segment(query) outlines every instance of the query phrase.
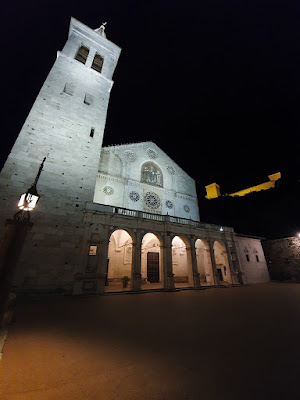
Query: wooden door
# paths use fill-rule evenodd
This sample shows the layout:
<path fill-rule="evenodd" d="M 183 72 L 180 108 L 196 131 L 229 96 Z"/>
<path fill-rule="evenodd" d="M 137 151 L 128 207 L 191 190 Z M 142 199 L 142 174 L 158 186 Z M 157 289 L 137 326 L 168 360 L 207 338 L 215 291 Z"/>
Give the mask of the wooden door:
<path fill-rule="evenodd" d="M 147 277 L 149 282 L 152 283 L 158 283 L 159 281 L 159 253 L 157 252 L 148 252 L 147 255 Z"/>

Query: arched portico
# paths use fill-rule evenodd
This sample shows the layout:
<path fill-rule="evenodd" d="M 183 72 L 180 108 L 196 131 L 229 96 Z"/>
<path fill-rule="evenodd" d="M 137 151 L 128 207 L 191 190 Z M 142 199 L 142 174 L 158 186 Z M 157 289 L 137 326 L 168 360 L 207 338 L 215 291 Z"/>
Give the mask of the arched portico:
<path fill-rule="evenodd" d="M 232 284 L 232 279 L 228 257 L 228 256 L 225 244 L 221 241 L 220 240 L 216 240 L 213 245 L 215 261 L 216 266 L 219 280 L 221 285 L 224 284 Z"/>
<path fill-rule="evenodd" d="M 193 271 L 192 264 L 191 247 L 188 239 L 183 236 L 175 236 L 172 241 L 172 265 L 174 277 L 174 284 L 175 288 L 184 287 L 194 287 Z"/>
<path fill-rule="evenodd" d="M 124 291 L 132 289 L 132 267 L 133 241 L 132 237 L 127 230 L 121 229 L 117 229 L 110 235 L 108 249 L 107 266 L 105 286 L 105 292 L 116 291 Z"/>
<path fill-rule="evenodd" d="M 164 287 L 163 260 L 162 247 L 162 239 L 156 234 L 149 232 L 144 235 L 142 240 L 141 255 L 141 271 L 142 289 L 147 290 L 149 289 L 162 288 Z"/>
<path fill-rule="evenodd" d="M 210 254 L 210 250 L 209 245 L 207 241 L 203 239 L 197 239 L 195 243 L 196 255 L 198 272 L 200 276 L 200 282 L 201 286 L 207 286 L 214 285 L 214 276 L 212 267 L 212 263 Z"/>

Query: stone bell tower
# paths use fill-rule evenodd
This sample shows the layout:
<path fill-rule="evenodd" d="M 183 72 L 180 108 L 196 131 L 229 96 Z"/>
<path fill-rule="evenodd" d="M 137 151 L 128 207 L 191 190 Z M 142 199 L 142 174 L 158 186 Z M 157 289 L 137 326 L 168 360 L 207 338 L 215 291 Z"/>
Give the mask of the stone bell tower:
<path fill-rule="evenodd" d="M 63 285 L 67 291 L 71 289 L 74 267 L 78 261 L 83 234 L 83 218 L 86 202 L 93 201 L 96 180 L 111 88 L 113 84 L 112 77 L 121 49 L 106 38 L 104 23 L 95 31 L 73 18 L 70 23 L 69 36 L 63 50 L 57 53 L 57 58 L 47 78 L 38 95 L 4 166 L 0 176 L 1 203 L 0 212 L 2 230 L 6 219 L 14 215 L 20 194 L 31 186 L 43 158 L 47 157 L 38 185 L 38 190 L 41 196 L 37 208 L 32 216 L 33 228 L 26 241 L 15 283 L 19 287 L 30 290 L 36 287 L 48 289 Z"/>

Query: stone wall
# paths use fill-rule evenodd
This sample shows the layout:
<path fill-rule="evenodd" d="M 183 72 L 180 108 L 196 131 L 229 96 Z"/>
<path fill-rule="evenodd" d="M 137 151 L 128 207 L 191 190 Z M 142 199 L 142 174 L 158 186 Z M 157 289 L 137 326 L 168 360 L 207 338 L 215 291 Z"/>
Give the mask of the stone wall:
<path fill-rule="evenodd" d="M 300 237 L 288 237 L 284 238 L 275 240 L 269 240 L 263 241 L 263 246 L 268 264 L 268 268 L 270 273 L 271 280 L 278 280 L 285 281 L 283 280 L 294 281 L 300 281 Z"/>

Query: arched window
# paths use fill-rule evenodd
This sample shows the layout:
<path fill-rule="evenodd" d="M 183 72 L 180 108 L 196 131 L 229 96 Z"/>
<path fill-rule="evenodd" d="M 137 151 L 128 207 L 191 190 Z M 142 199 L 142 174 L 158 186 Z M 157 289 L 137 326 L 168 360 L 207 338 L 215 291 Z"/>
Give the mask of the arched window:
<path fill-rule="evenodd" d="M 93 60 L 93 62 L 91 68 L 101 73 L 102 68 L 104 60 L 104 58 L 97 53 L 96 54 Z"/>
<path fill-rule="evenodd" d="M 162 173 L 160 169 L 157 165 L 152 162 L 147 162 L 142 166 L 141 171 L 141 182 L 147 183 L 153 185 L 162 187 L 163 185 L 163 177 Z"/>
<path fill-rule="evenodd" d="M 75 57 L 75 59 L 84 64 L 85 64 L 89 53 L 89 49 L 87 47 L 83 46 L 81 46 L 78 51 Z"/>

